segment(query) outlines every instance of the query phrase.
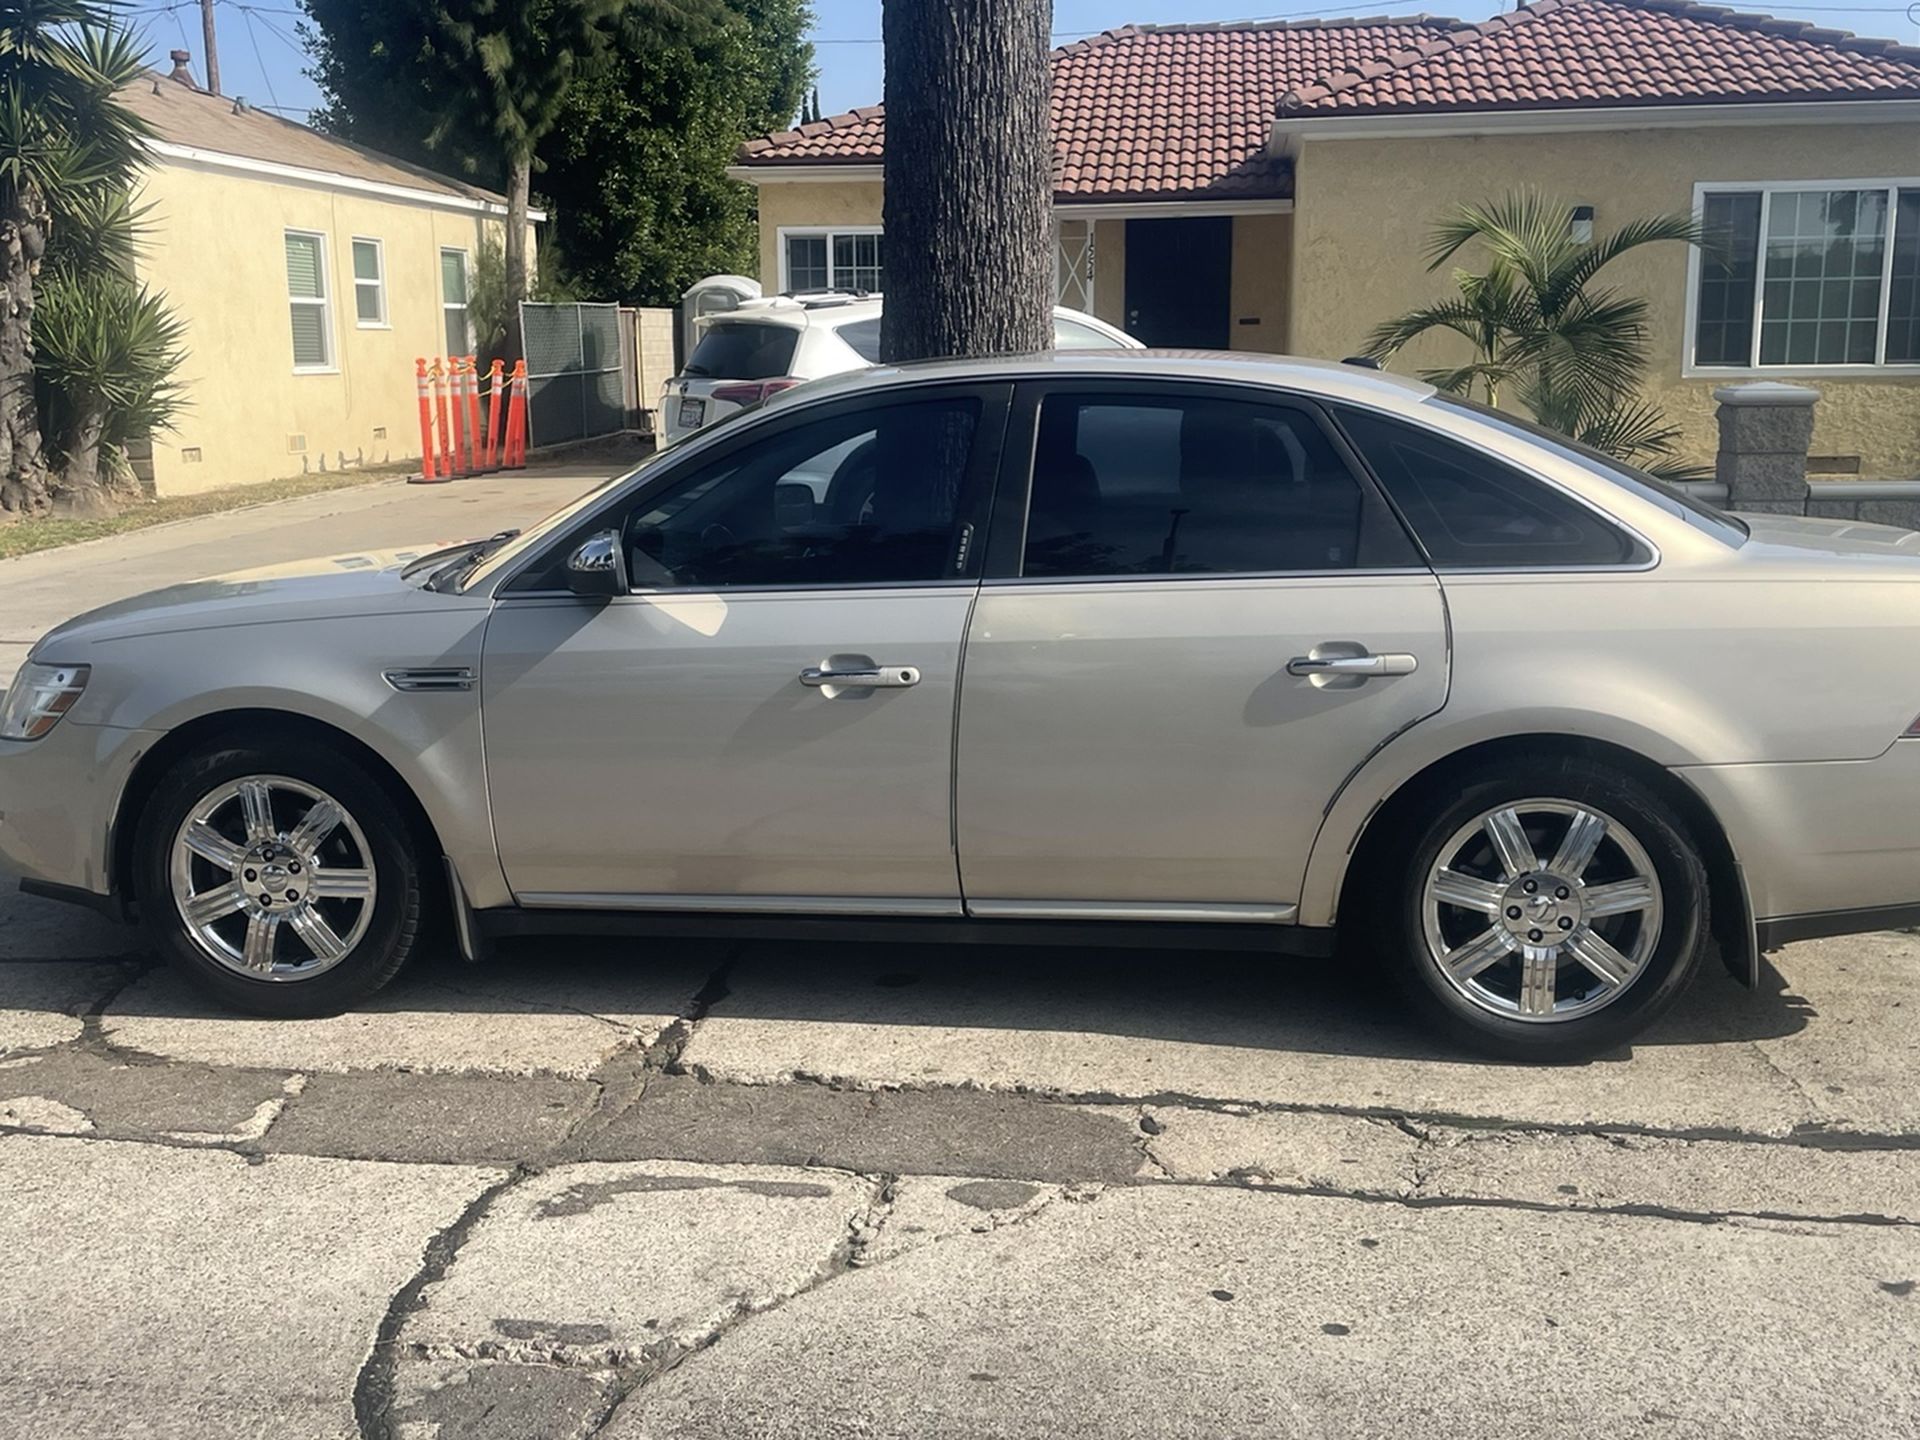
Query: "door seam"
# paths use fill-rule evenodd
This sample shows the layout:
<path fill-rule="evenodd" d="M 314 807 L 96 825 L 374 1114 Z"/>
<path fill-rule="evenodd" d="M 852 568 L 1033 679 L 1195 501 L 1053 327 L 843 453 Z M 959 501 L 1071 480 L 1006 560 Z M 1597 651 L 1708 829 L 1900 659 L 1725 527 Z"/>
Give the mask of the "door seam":
<path fill-rule="evenodd" d="M 959 852 L 958 797 L 961 710 L 964 693 L 964 675 L 975 615 L 984 582 L 976 584 L 967 610 L 956 663 L 952 717 L 950 729 L 949 780 L 949 840 L 954 869 L 956 891 L 963 916 L 969 913 Z"/>

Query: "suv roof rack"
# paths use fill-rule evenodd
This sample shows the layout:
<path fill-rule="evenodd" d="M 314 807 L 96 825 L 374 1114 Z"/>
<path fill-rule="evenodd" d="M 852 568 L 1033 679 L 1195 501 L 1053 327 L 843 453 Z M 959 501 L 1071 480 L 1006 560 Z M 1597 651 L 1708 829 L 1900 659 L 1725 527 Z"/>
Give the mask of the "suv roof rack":
<path fill-rule="evenodd" d="M 870 292 L 860 289 L 826 289 L 822 290 L 794 291 L 781 292 L 778 298 L 797 301 L 805 308 L 812 309 L 843 305 L 878 298 L 878 292 Z"/>

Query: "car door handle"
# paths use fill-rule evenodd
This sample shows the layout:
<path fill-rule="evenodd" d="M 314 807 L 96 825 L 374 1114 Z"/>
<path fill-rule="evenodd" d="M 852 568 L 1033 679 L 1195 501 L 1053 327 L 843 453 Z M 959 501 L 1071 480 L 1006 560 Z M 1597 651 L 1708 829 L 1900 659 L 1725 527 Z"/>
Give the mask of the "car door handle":
<path fill-rule="evenodd" d="M 909 665 L 842 668 L 809 667 L 802 670 L 799 677 L 803 684 L 810 687 L 869 688 L 909 688 L 919 683 L 921 676 L 920 668 Z"/>
<path fill-rule="evenodd" d="M 1324 657 L 1300 656 L 1289 661 L 1286 668 L 1289 675 L 1310 677 L 1317 675 L 1357 677 L 1362 678 L 1403 675 L 1416 672 L 1418 659 L 1412 654 L 1400 653 L 1368 654 Z"/>

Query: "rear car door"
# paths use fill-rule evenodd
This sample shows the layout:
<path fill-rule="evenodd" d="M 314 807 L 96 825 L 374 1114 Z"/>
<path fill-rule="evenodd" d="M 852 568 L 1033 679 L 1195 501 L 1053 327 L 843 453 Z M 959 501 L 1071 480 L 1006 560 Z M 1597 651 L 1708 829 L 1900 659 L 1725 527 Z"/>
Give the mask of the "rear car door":
<path fill-rule="evenodd" d="M 959 914 L 951 824 L 952 736 L 960 651 L 981 548 L 975 541 L 1004 424 L 1006 387 L 936 385 L 808 407 L 746 427 L 734 442 L 703 450 L 650 486 L 591 515 L 503 588 L 486 635 L 482 681 L 487 769 L 498 848 L 508 882 L 522 904 L 572 907 Z M 582 538 L 619 530 L 632 592 L 593 602 L 563 590 L 565 558 Z"/>
<path fill-rule="evenodd" d="M 1448 683 L 1447 625 L 1439 584 L 1324 415 L 1308 401 L 1228 385 L 1041 382 L 1020 389 L 1010 428 L 983 586 L 969 627 L 957 743 L 956 818 L 962 884 L 970 912 L 984 916 L 1270 920 L 1292 919 L 1313 838 L 1336 790 L 1372 750 L 1444 704 Z"/>

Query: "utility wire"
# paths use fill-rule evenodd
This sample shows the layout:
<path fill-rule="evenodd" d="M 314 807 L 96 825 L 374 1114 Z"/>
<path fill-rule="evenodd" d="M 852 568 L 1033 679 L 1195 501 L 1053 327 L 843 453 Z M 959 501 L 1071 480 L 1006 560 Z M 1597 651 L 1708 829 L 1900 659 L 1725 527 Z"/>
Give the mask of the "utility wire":
<path fill-rule="evenodd" d="M 258 45 L 252 14 L 243 9 L 242 14 L 252 51 L 255 56 L 257 65 L 272 102 L 272 108 L 277 111 L 281 108 L 269 74 Z"/>
<path fill-rule="evenodd" d="M 1764 13 L 1783 11 L 1814 13 L 1904 14 L 1920 24 L 1920 0 L 1903 5 L 1769 4 L 1765 5 L 1764 11 L 1742 12 L 1736 9 L 1736 13 Z M 1217 22 L 1223 25 L 1258 23 L 1264 21 L 1315 17 L 1342 18 L 1344 13 L 1327 14 L 1329 7 L 1318 6 L 1308 9 L 1245 17 Z M 884 41 L 878 37 L 816 37 L 810 42 L 817 45 L 880 45 Z M 1119 28 L 1118 24 L 1101 29 L 1052 31 L 1053 39 L 1076 39 L 1104 33 L 1106 29 Z"/>
<path fill-rule="evenodd" d="M 294 36 L 281 29 L 278 24 L 265 18 L 256 11 L 249 19 L 258 18 L 258 23 L 280 41 L 298 57 L 304 60 L 312 58 L 306 46 Z"/>

